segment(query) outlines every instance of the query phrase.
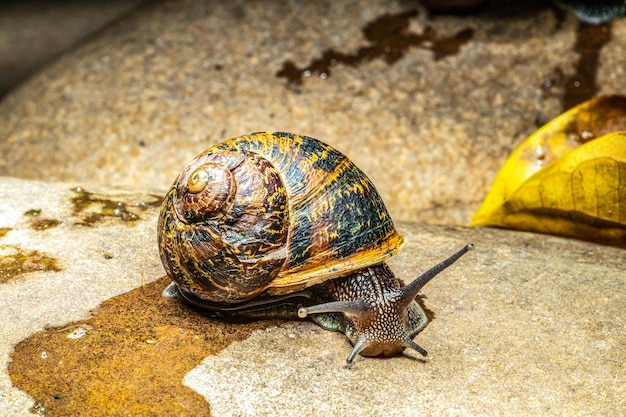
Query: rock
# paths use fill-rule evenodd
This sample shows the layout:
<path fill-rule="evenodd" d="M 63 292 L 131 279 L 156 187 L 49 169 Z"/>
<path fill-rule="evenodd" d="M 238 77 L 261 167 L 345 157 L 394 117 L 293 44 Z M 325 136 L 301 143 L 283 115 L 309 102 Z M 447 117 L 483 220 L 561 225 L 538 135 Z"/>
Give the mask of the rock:
<path fill-rule="evenodd" d="M 234 343 L 217 355 L 208 357 L 184 378 L 184 383 L 206 397 L 213 415 L 390 415 L 621 415 L 626 411 L 624 386 L 626 379 L 620 365 L 626 360 L 623 273 L 626 251 L 538 235 L 486 229 L 449 229 L 404 223 L 400 229 L 409 236 L 410 244 L 394 258 L 392 267 L 403 277 L 409 278 L 468 240 L 474 241 L 478 247 L 422 290 L 426 306 L 434 312 L 435 318 L 416 340 L 430 352 L 426 360 L 411 352 L 394 359 L 377 360 L 357 358 L 352 368 L 346 370 L 344 363 L 350 348 L 344 337 L 294 323 L 256 331 L 246 340 Z"/>
<path fill-rule="evenodd" d="M 443 415 L 624 415 L 626 378 L 621 368 L 626 359 L 626 330 L 624 276 L 625 250 L 560 238 L 495 229 L 436 226 L 416 223 L 398 223 L 398 228 L 409 242 L 389 263 L 401 279 L 409 280 L 471 240 L 477 247 L 425 287 L 422 301 L 435 317 L 416 340 L 430 352 L 426 360 L 411 353 L 388 359 L 356 358 L 352 368 L 343 367 L 351 347 L 344 336 L 322 330 L 307 322 L 234 324 L 203 317 L 175 300 L 162 300 L 158 294 L 167 281 L 157 256 L 155 228 L 158 200 L 154 195 L 85 185 L 77 192 L 74 184 L 45 183 L 1 177 L 0 250 L 0 274 L 6 277 L 7 265 L 26 253 L 40 270 L 13 274 L 0 284 L 0 350 L 0 395 L 6 415 L 28 415 L 28 408 L 51 415 L 65 415 L 86 404 L 82 396 L 92 399 L 89 410 L 94 416 L 111 410 L 111 401 L 151 415 L 195 415 L 186 397 L 173 390 L 165 395 L 134 396 L 138 392 L 184 384 L 203 396 L 212 415 L 347 415 Z M 147 358 L 158 358 L 161 367 L 177 368 L 177 373 L 165 376 Z M 58 225 L 40 229 L 36 220 L 59 219 Z M 118 394 L 107 401 L 98 393 L 93 386 Z M 16 389 L 27 381 L 41 381 L 26 392 Z M 118 374 L 125 374 L 133 385 L 119 385 Z M 50 261 L 40 262 L 45 256 L 56 261 L 57 269 L 50 269 Z M 85 375 L 92 375 L 90 386 L 78 382 Z"/>
<path fill-rule="evenodd" d="M 2 3 L 2 17 L 0 23 L 0 99 L 10 90 L 42 67 L 92 35 L 138 5 L 140 0 L 118 0 L 103 2 L 88 2 L 74 1 L 53 3 L 39 0 L 25 2 L 13 1 Z"/>
<path fill-rule="evenodd" d="M 0 376 L 0 401 L 3 405 L 0 414 L 10 416 L 26 415 L 33 402 L 26 394 L 14 388 L 6 372 L 10 352 L 19 341 L 47 326 L 56 326 L 85 317 L 102 301 L 158 278 L 163 272 L 154 243 L 157 207 L 160 198 L 153 195 L 132 193 L 95 186 L 76 191 L 77 184 L 47 183 L 1 177 L 0 185 L 0 257 L 3 261 L 0 266 L 0 360 L 3 370 Z M 47 350 L 44 344 L 40 347 L 39 356 Z"/>
<path fill-rule="evenodd" d="M 395 219 L 467 224 L 511 148 L 574 101 L 588 98 L 573 94 L 582 90 L 583 95 L 624 92 L 622 56 L 626 55 L 626 20 L 593 29 L 605 33 L 603 42 L 584 43 L 579 37 L 596 37 L 581 30 L 575 17 L 558 15 L 547 5 L 534 7 L 523 14 L 496 18 L 488 9 L 470 16 L 440 16 L 430 18 L 406 2 L 369 1 L 367 7 L 355 2 L 214 2 L 174 0 L 144 6 L 52 65 L 0 102 L 0 174 L 53 181 L 80 181 L 84 179 L 135 189 L 165 191 L 185 164 L 204 148 L 228 138 L 262 130 L 283 130 L 309 135 L 327 141 L 351 157 L 374 180 Z"/>

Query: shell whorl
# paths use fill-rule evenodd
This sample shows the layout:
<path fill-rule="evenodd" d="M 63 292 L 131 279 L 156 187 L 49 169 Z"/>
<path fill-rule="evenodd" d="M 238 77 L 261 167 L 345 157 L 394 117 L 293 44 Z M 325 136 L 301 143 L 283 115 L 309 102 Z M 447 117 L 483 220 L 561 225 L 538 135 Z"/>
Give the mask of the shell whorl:
<path fill-rule="evenodd" d="M 188 175 L 186 181 L 181 178 L 174 197 L 174 207 L 181 220 L 191 223 L 196 223 L 213 218 L 222 217 L 231 207 L 238 187 L 231 171 L 222 165 L 215 163 L 208 163 L 198 167 Z"/>
<path fill-rule="evenodd" d="M 185 168 L 166 197 L 160 218 L 160 243 L 161 255 L 169 275 L 177 282 L 182 294 L 198 304 L 204 304 L 236 302 L 251 298 L 263 290 L 281 268 L 286 258 L 287 225 L 289 216 L 284 185 L 278 172 L 267 160 L 255 153 L 227 150 L 217 150 L 201 154 Z"/>

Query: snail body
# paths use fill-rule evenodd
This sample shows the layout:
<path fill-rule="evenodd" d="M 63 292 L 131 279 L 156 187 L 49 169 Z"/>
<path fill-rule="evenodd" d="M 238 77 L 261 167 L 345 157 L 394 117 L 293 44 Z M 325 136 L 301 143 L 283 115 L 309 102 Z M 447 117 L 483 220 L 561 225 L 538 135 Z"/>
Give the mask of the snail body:
<path fill-rule="evenodd" d="M 257 318 L 274 316 L 303 318 L 312 314 L 311 319 L 325 328 L 344 332 L 355 346 L 348 359 L 349 364 L 358 352 L 370 356 L 394 354 L 408 347 L 426 354 L 412 339 L 427 323 L 426 315 L 415 299 L 420 288 L 435 275 L 470 249 L 469 245 L 403 289 L 384 261 L 403 247 L 404 239 L 396 230 L 380 196 L 367 176 L 343 154 L 317 139 L 288 133 L 261 132 L 232 139 L 205 150 L 185 167 L 164 199 L 158 223 L 159 250 L 164 267 L 182 298 L 199 307 L 224 314 Z"/>

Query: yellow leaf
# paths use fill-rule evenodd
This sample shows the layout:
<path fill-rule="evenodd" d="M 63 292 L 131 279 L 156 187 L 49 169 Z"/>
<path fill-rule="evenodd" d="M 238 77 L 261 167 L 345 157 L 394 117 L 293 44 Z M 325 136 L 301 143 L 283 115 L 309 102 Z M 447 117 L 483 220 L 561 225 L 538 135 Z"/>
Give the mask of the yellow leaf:
<path fill-rule="evenodd" d="M 556 118 L 533 134 L 513 152 L 498 174 L 490 191 L 470 223 L 475 226 L 497 226 L 573 237 L 626 247 L 626 96 L 605 96 L 586 102 Z M 598 136 L 618 128 L 624 131 Z"/>

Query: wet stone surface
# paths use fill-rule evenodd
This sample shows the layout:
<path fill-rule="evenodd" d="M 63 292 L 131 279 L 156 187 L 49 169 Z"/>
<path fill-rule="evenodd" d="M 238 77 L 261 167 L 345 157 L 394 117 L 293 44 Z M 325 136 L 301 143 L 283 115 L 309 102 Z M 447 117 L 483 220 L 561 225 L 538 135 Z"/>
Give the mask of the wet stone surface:
<path fill-rule="evenodd" d="M 87 226 L 83 224 L 86 218 L 99 211 L 99 207 L 91 206 L 89 213 L 75 212 L 73 202 L 75 185 L 26 181 L 13 178 L 0 178 L 0 247 L 0 309 L 2 316 L 0 323 L 0 361 L 4 364 L 3 369 L 8 370 L 9 356 L 19 341 L 45 328 L 51 328 L 88 317 L 90 311 L 103 301 L 154 280 L 163 274 L 154 244 L 157 209 L 151 206 L 140 211 L 141 217 L 133 222 L 126 222 L 115 216 L 106 216 L 100 221 Z M 16 416 L 29 414 L 28 409 L 42 413 L 42 406 L 33 409 L 33 399 L 17 389 L 6 371 L 0 374 L 0 415 Z M 102 199 L 120 202 L 129 207 L 153 201 L 154 197 L 144 194 L 123 192 L 95 185 L 89 188 Z M 40 219 L 58 219 L 56 226 L 41 228 L 35 223 Z M 57 390 L 44 399 L 59 397 Z M 29 360 L 25 365 L 28 369 L 37 363 Z M 31 371 L 25 370 L 24 375 L 38 376 Z M 51 375 L 43 373 L 44 378 L 50 379 Z M 46 405 L 49 409 L 54 402 Z"/>
<path fill-rule="evenodd" d="M 35 240 L 65 266 L 63 271 L 28 273 L 0 286 L 0 302 L 8 320 L 0 322 L 0 336 L 9 343 L 0 347 L 8 374 L 0 374 L 0 394 L 9 415 L 86 415 L 177 415 L 420 415 L 624 415 L 626 381 L 620 367 L 626 360 L 625 290 L 623 276 L 625 250 L 552 237 L 484 228 L 449 227 L 399 222 L 398 228 L 409 244 L 388 262 L 399 277 L 408 281 L 469 241 L 477 247 L 425 287 L 421 293 L 424 306 L 435 315 L 415 340 L 430 353 L 425 359 L 410 352 L 388 359 L 357 358 L 351 368 L 344 367 L 351 346 L 344 335 L 324 331 L 309 322 L 278 322 L 230 323 L 202 316 L 177 300 L 160 295 L 168 281 L 156 256 L 156 209 L 148 209 L 137 222 L 128 223 L 115 219 L 89 227 L 66 221 L 46 231 L 33 231 L 23 213 L 27 210 L 18 190 L 36 190 L 42 183 L 3 179 L 14 196 L 14 211 L 5 211 L 3 219 L 18 219 L 1 227 L 12 228 L 2 240 L 24 233 L 23 246 L 34 247 Z M 67 185 L 48 185 L 41 206 L 61 219 L 71 212 L 71 192 Z M 60 232 L 72 237 L 74 247 L 66 248 L 46 244 L 46 235 Z M 80 246 L 85 265 L 70 257 Z M 125 201 L 140 201 L 147 196 L 128 194 Z M 60 205 L 44 204 L 55 199 L 61 193 Z M 112 190 L 101 190 L 100 196 L 116 195 Z M 121 247 L 105 243 L 124 241 Z"/>
<path fill-rule="evenodd" d="M 449 37 L 439 37 L 433 28 L 427 26 L 421 34 L 414 33 L 409 31 L 410 19 L 418 16 L 418 12 L 414 10 L 408 12 L 396 14 L 386 14 L 367 24 L 362 30 L 365 37 L 370 44 L 359 48 L 355 54 L 350 54 L 333 50 L 324 51 L 322 57 L 314 59 L 311 63 L 304 68 L 299 68 L 290 60 L 285 61 L 280 71 L 275 74 L 279 77 L 283 77 L 292 84 L 302 85 L 303 78 L 313 76 L 325 79 L 331 75 L 330 68 L 339 65 L 357 66 L 365 64 L 372 60 L 381 58 L 389 65 L 394 64 L 413 48 L 418 47 L 431 50 L 435 60 L 454 55 L 458 53 L 460 48 L 472 38 L 473 29 L 466 28 Z"/>
<path fill-rule="evenodd" d="M 191 311 L 178 300 L 162 297 L 161 292 L 169 283 L 169 279 L 164 278 L 106 301 L 95 310 L 88 319 L 56 327 L 49 327 L 19 343 L 11 355 L 9 373 L 16 387 L 28 393 L 36 401 L 31 411 L 49 416 L 122 415 L 129 412 L 133 415 L 155 415 L 192 416 L 209 415 L 209 405 L 196 393 L 182 384 L 185 374 L 191 370 L 207 355 L 215 354 L 235 340 L 245 339 L 253 330 L 277 324 L 269 321 L 235 325 L 212 319 Z"/>
<path fill-rule="evenodd" d="M 30 272 L 41 271 L 58 271 L 60 268 L 56 260 L 52 257 L 36 250 L 25 250 L 18 245 L 0 245 L 0 283 L 6 282 L 14 278 Z"/>

